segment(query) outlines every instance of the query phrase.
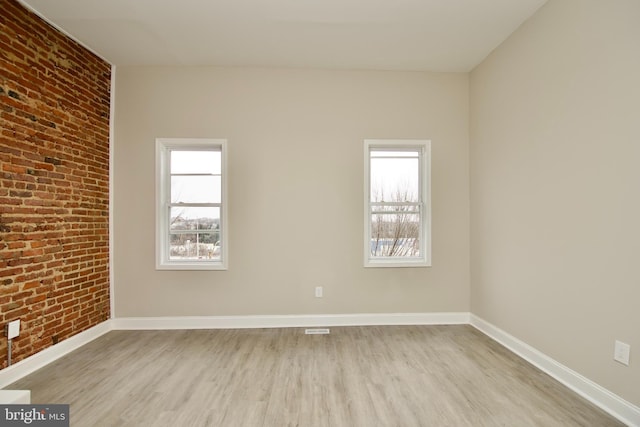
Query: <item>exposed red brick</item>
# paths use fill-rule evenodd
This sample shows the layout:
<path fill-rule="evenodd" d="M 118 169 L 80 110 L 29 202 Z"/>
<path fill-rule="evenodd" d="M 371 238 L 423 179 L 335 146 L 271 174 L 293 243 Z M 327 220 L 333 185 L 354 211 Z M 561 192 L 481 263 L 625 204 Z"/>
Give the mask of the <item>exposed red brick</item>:
<path fill-rule="evenodd" d="M 108 221 L 110 65 L 65 36 L 25 9 L 15 0 L 0 0 L 0 155 L 0 325 L 18 318 L 22 320 L 20 337 L 13 341 L 13 360 L 18 361 L 100 323 L 109 317 Z M 6 340 L 0 340 L 0 353 L 6 352 Z"/>

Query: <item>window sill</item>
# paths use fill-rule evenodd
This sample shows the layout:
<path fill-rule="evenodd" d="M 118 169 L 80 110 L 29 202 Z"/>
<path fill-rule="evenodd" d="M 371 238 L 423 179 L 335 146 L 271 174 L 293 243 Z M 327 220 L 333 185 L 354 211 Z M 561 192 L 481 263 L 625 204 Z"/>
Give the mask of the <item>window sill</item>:
<path fill-rule="evenodd" d="M 173 262 L 171 263 L 164 263 L 156 265 L 156 270 L 172 270 L 191 271 L 189 270 L 198 271 L 221 271 L 228 270 L 227 266 L 221 263 L 187 262 Z"/>
<path fill-rule="evenodd" d="M 366 260 L 364 264 L 364 268 L 418 268 L 431 267 L 431 263 L 423 259 L 411 260 L 384 259 L 383 259 L 378 259 L 374 260 Z"/>

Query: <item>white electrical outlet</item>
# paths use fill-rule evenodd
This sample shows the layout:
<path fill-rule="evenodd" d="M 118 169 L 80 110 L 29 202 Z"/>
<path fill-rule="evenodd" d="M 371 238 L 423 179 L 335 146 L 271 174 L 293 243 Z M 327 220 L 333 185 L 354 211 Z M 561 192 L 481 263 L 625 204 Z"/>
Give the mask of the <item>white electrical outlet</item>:
<path fill-rule="evenodd" d="M 323 287 L 321 286 L 316 286 L 315 289 L 315 297 L 318 298 L 322 298 L 323 296 Z"/>
<path fill-rule="evenodd" d="M 14 320 L 16 321 L 9 322 L 7 328 L 7 337 L 8 339 L 12 339 L 18 336 L 19 336 L 20 330 L 20 320 Z"/>
<path fill-rule="evenodd" d="M 614 360 L 615 360 L 627 366 L 629 365 L 630 355 L 630 345 L 616 340 L 614 350 Z"/>

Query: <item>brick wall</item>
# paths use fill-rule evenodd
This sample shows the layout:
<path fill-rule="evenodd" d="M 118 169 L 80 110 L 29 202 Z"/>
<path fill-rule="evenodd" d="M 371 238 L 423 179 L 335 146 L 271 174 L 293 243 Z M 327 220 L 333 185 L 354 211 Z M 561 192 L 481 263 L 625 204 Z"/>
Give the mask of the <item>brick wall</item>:
<path fill-rule="evenodd" d="M 0 0 L 0 327 L 12 320 L 22 319 L 21 335 L 13 341 L 13 360 L 18 361 L 104 321 L 109 317 L 108 217 L 110 65 L 66 37 L 12 0 Z M 6 367 L 7 339 L 0 335 L 0 367 Z"/>

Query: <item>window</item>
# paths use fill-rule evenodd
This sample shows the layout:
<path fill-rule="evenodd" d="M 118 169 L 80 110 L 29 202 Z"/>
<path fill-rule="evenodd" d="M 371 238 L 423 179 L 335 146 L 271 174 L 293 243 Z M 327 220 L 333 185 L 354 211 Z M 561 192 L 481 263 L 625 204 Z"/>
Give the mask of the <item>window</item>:
<path fill-rule="evenodd" d="M 157 201 L 156 234 L 156 268 L 171 270 L 210 270 L 227 268 L 228 240 L 228 232 L 226 182 L 226 140 L 212 139 L 156 139 L 156 197 Z"/>
<path fill-rule="evenodd" d="M 430 222 L 430 141 L 422 140 L 365 140 L 365 240 L 364 244 L 365 258 L 365 267 L 414 267 L 431 265 Z"/>

